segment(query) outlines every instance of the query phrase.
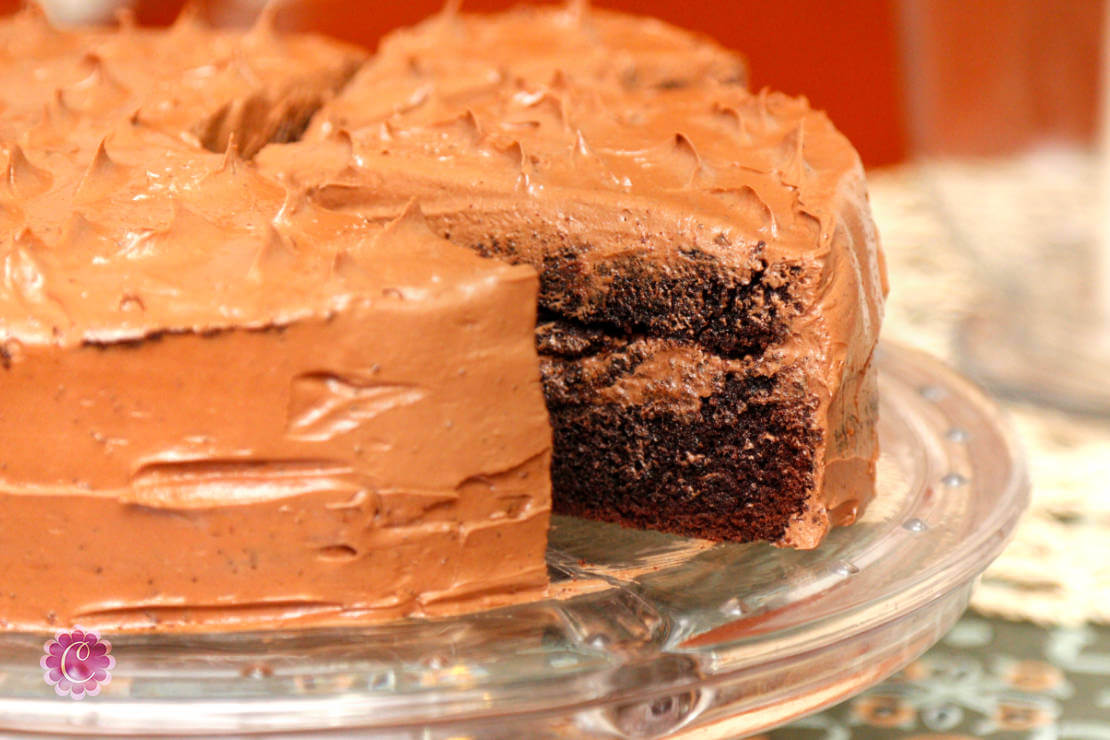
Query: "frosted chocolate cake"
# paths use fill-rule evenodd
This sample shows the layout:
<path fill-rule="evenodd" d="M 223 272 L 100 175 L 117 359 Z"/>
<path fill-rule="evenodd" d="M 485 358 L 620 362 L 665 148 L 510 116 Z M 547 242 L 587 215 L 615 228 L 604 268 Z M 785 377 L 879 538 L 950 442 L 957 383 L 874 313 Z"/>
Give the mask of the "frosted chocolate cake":
<path fill-rule="evenodd" d="M 796 98 L 747 91 L 743 60 L 703 39 L 656 22 L 573 6 L 482 16 L 445 14 L 388 38 L 375 58 L 320 38 L 276 34 L 265 19 L 249 32 L 213 31 L 187 16 L 170 29 L 52 29 L 33 10 L 0 23 L 0 145 L 6 180 L 0 186 L 0 373 L 9 387 L 0 421 L 0 558 L 6 585 L 0 628 L 210 629 L 315 624 L 449 614 L 542 596 L 550 510 L 693 536 L 812 548 L 832 525 L 852 522 L 872 494 L 875 457 L 875 383 L 871 360 L 887 288 L 858 158 L 824 116 Z"/>
<path fill-rule="evenodd" d="M 814 547 L 831 525 L 853 522 L 872 493 L 876 457 L 874 351 L 886 282 L 858 157 L 845 138 L 803 100 L 745 90 L 740 60 L 683 32 L 604 12 L 547 7 L 492 16 L 444 15 L 391 37 L 336 98 L 320 109 L 300 143 L 268 146 L 257 158 L 262 169 L 303 188 L 319 206 L 383 221 L 416 196 L 439 234 L 480 254 L 531 265 L 541 273 L 537 343 L 555 441 L 552 473 L 555 511 L 698 537 L 770 541 L 793 547 Z M 659 40 L 618 51 L 619 28 Z M 543 32 L 560 43 L 540 44 Z"/>

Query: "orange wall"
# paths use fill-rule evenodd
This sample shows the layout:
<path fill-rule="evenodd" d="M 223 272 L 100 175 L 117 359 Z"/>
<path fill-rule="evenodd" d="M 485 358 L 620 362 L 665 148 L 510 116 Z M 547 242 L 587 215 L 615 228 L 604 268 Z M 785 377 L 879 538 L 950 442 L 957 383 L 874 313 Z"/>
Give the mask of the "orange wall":
<path fill-rule="evenodd" d="M 1090 142 L 1095 132 L 1099 94 L 1099 54 L 1105 8 L 1100 0 L 903 0 L 908 32 L 905 39 L 908 58 L 915 60 L 909 69 L 908 109 L 912 112 L 910 138 L 926 152 L 969 156 L 1003 154 L 1039 144 Z"/>
<path fill-rule="evenodd" d="M 673 23 L 708 33 L 729 47 L 741 50 L 749 58 L 754 86 L 768 86 L 795 94 L 805 94 L 816 107 L 822 108 L 853 141 L 868 165 L 886 164 L 903 158 L 908 150 L 898 59 L 897 0 L 851 0 L 847 3 L 816 0 L 595 0 L 596 5 L 658 16 Z M 398 25 L 412 23 L 441 8 L 444 0 L 411 0 L 404 2 L 357 0 L 299 0 L 281 16 L 283 23 L 302 25 L 372 47 L 384 32 Z M 134 0 L 141 23 L 166 23 L 174 17 L 182 0 Z M 490 10 L 511 7 L 517 0 L 463 0 L 463 9 Z M 0 7 L 14 5 L 10 0 L 0 0 Z M 227 4 L 209 0 L 210 7 Z"/>

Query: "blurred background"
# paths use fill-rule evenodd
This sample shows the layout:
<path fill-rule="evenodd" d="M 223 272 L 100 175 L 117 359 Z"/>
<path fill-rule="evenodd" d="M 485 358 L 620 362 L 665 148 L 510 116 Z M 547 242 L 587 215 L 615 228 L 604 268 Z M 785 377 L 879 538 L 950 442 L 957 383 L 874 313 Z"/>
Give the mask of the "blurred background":
<path fill-rule="evenodd" d="M 830 712 L 774 733 L 775 737 L 889 737 L 960 738 L 1010 731 L 1007 737 L 1110 737 L 1110 527 L 1110 187 L 1107 0 L 683 0 L 594 0 L 594 5 L 647 14 L 705 33 L 748 56 L 754 85 L 807 96 L 814 106 L 825 110 L 858 149 L 868 172 L 872 205 L 888 258 L 892 283 L 883 337 L 928 350 L 967 372 L 1001 397 L 1025 444 L 1034 485 L 1034 503 L 1014 541 L 985 577 L 974 599 L 975 611 L 941 645 L 894 680 Z M 290 0 L 281 4 L 278 26 L 322 32 L 372 48 L 384 33 L 438 11 L 443 0 L 378 3 L 347 0 Z M 116 6 L 128 5 L 142 24 L 168 25 L 182 8 L 178 0 L 40 0 L 58 22 L 109 21 Z M 199 4 L 212 23 L 249 26 L 263 4 L 257 0 L 202 0 Z M 463 0 L 464 11 L 510 8 L 510 0 Z M 12 12 L 19 2 L 0 0 L 0 12 Z"/>

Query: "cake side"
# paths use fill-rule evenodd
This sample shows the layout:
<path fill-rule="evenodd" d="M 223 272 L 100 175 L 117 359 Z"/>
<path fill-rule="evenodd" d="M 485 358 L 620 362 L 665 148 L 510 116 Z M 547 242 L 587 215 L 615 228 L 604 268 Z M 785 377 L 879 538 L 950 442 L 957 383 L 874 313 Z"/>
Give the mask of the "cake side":
<path fill-rule="evenodd" d="M 427 56 L 409 60 L 418 69 L 445 70 L 406 90 L 373 77 L 371 64 L 320 115 L 301 144 L 268 147 L 258 160 L 265 170 L 307 188 L 314 202 L 377 220 L 390 217 L 408 196 L 419 196 L 437 233 L 486 255 L 533 265 L 541 274 L 540 313 L 566 336 L 579 332 L 601 336 L 609 344 L 668 348 L 663 355 L 597 357 L 544 350 L 545 389 L 555 431 L 555 509 L 698 536 L 767 540 L 798 547 L 814 547 L 832 522 L 849 523 L 863 509 L 873 490 L 875 386 L 868 365 L 878 334 L 885 285 L 877 239 L 868 211 L 859 160 L 846 140 L 804 101 L 700 78 L 664 88 L 632 89 L 613 79 L 558 73 L 545 82 L 509 74 L 480 87 L 458 84 L 449 71 L 454 51 L 438 53 L 429 45 Z M 717 367 L 709 383 L 682 380 L 705 354 Z M 585 386 L 566 379 L 608 366 Z M 672 514 L 648 519 L 666 501 Z M 630 383 L 643 392 L 622 395 Z M 648 366 L 655 381 L 642 381 Z M 497 29 L 498 17 L 482 22 Z"/>
<path fill-rule="evenodd" d="M 827 367 L 815 380 L 824 383 L 815 414 L 829 431 L 822 447 L 817 481 L 823 502 L 794 517 L 783 542 L 796 547 L 816 547 L 830 526 L 851 525 L 863 512 L 873 492 L 878 454 L 878 387 L 873 358 L 882 318 L 882 300 L 889 290 L 883 253 L 870 211 L 862 167 L 857 159 L 854 167 L 846 168 L 836 182 L 831 201 L 837 214 L 834 223 L 821 222 L 822 235 L 827 234 L 829 252 L 817 285 L 817 307 L 812 321 L 799 324 L 799 341 L 806 342 L 806 336 L 817 337 L 822 354 L 813 359 Z"/>
<path fill-rule="evenodd" d="M 549 435 L 530 355 L 530 334 L 514 344 L 471 322 L 528 297 L 528 279 L 515 286 L 482 286 L 485 294 L 442 306 L 459 317 L 456 325 L 392 301 L 360 302 L 286 326 L 183 333 L 138 341 L 61 350 L 24 347 L 4 375 L 29 389 L 17 395 L 0 431 L 5 447 L 0 503 L 6 526 L 0 537 L 0 562 L 11 599 L 0 614 L 0 624 L 9 629 L 36 629 L 77 624 L 115 630 L 244 628 L 305 625 L 451 614 L 541 597 L 547 584 L 544 556 L 548 518 Z M 398 358 L 392 330 L 429 338 Z M 522 357 L 491 372 L 486 355 Z M 56 460 L 44 470 L 28 470 L 27 460 Z M 452 363 L 438 378 L 428 374 L 444 362 Z M 496 394 L 498 401 L 466 403 Z"/>
<path fill-rule="evenodd" d="M 546 587 L 545 547 L 550 505 L 550 436 L 533 341 L 537 280 L 533 269 L 489 261 L 434 236 L 414 207 L 384 226 L 320 208 L 241 161 L 234 149 L 217 156 L 131 119 L 110 129 L 90 152 L 83 133 L 68 141 L 60 130 L 41 148 L 8 148 L 9 187 L 0 196 L 4 280 L 0 287 L 0 370 L 10 390 L 0 420 L 0 562 L 10 600 L 0 612 L 5 629 L 42 629 L 77 624 L 131 630 L 273 627 L 449 614 L 539 597 Z"/>

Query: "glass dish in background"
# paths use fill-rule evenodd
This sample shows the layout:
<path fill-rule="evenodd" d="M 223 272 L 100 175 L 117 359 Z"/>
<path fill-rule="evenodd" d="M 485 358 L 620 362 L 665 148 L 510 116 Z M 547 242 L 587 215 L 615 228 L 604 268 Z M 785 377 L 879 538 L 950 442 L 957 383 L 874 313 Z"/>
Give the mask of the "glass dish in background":
<path fill-rule="evenodd" d="M 1104 154 L 1110 119 L 1098 120 L 1105 103 L 1105 3 L 1088 0 L 1062 0 L 1052 3 L 1000 0 L 990 3 L 968 3 L 961 0 L 903 0 L 903 25 L 910 132 L 916 156 L 952 238 L 975 261 L 982 289 L 977 305 L 958 330 L 956 354 L 967 371 L 1000 393 L 1089 413 L 1110 413 L 1110 189 L 1110 158 Z"/>

